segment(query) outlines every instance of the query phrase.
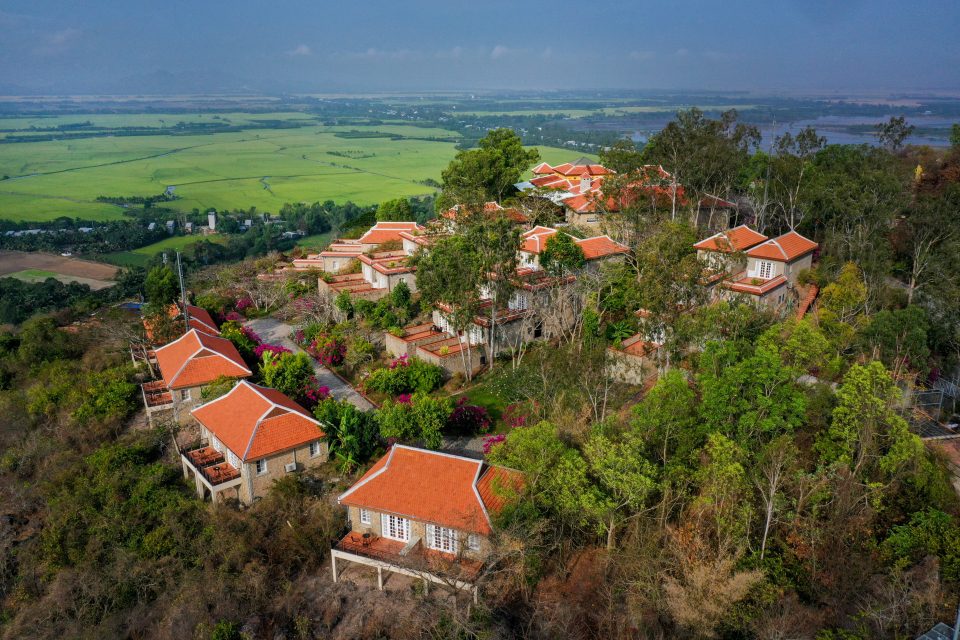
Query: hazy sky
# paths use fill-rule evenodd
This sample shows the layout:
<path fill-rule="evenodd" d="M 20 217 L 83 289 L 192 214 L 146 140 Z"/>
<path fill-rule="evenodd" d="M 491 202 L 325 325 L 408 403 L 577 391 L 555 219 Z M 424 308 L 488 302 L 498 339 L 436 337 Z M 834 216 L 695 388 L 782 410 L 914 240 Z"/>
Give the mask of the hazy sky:
<path fill-rule="evenodd" d="M 269 3 L 246 0 L 74 0 L 0 0 L 0 92 L 143 92 L 152 88 L 159 92 L 250 88 L 271 91 L 466 89 L 653 88 L 861 91 L 960 89 L 960 0 L 699 0 L 603 2 L 543 0 L 533 2 L 398 0 L 275 0 Z"/>

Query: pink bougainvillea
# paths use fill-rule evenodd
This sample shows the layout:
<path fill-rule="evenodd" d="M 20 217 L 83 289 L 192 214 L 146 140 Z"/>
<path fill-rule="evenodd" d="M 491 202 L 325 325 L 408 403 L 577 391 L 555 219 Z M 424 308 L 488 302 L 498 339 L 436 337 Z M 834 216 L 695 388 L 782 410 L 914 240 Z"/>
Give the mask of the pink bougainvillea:
<path fill-rule="evenodd" d="M 503 434 L 495 434 L 485 437 L 483 440 L 482 448 L 484 455 L 488 454 L 497 446 L 504 442 L 507 437 Z"/>
<path fill-rule="evenodd" d="M 486 408 L 476 405 L 467 404 L 466 398 L 459 398 L 453 411 L 447 419 L 447 425 L 453 433 L 460 433 L 467 434 L 480 433 L 488 431 L 492 425 L 492 421 Z"/>
<path fill-rule="evenodd" d="M 409 366 L 408 354 L 405 354 L 391 361 L 388 366 L 389 369 L 394 369 L 398 367 L 404 367 Z"/>
<path fill-rule="evenodd" d="M 347 350 L 346 344 L 338 338 L 329 338 L 326 336 L 318 336 L 311 346 L 311 351 L 319 362 L 325 366 L 338 366 L 343 363 Z"/>
<path fill-rule="evenodd" d="M 253 302 L 251 298 L 247 297 L 242 298 L 238 299 L 234 306 L 237 311 L 241 312 L 250 307 L 253 306 Z"/>
<path fill-rule="evenodd" d="M 503 422 L 512 428 L 527 426 L 530 421 L 530 414 L 529 407 L 524 403 L 514 403 L 507 406 L 504 410 L 502 416 Z"/>
<path fill-rule="evenodd" d="M 309 410 L 330 396 L 329 388 L 325 386 L 320 386 L 315 377 L 312 380 L 311 385 L 304 390 L 304 397 Z"/>
<path fill-rule="evenodd" d="M 291 353 L 291 350 L 281 345 L 268 344 L 266 343 L 261 343 L 254 349 L 254 353 L 258 360 L 262 358 L 263 353 L 269 352 L 275 355 L 279 355 L 285 353 Z"/>
<path fill-rule="evenodd" d="M 247 326 L 243 326 L 240 330 L 244 335 L 247 339 L 258 345 L 263 342 L 257 333 Z"/>
<path fill-rule="evenodd" d="M 305 340 L 305 334 L 303 329 L 298 329 L 293 333 L 293 338 L 296 343 L 302 345 Z"/>
<path fill-rule="evenodd" d="M 412 395 L 408 393 L 404 393 L 406 394 L 401 394 L 397 395 L 395 399 L 396 403 L 403 404 L 412 404 Z"/>
<path fill-rule="evenodd" d="M 235 311 L 229 311 L 224 317 L 224 321 L 242 322 L 245 320 L 244 316 Z"/>

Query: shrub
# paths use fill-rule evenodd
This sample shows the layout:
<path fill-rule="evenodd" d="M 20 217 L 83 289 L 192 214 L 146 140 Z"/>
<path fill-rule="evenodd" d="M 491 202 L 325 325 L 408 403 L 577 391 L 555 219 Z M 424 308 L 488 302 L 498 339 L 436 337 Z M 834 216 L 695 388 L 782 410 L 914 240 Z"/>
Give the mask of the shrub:
<path fill-rule="evenodd" d="M 347 352 L 347 347 L 341 339 L 337 337 L 318 336 L 312 346 L 318 360 L 325 366 L 338 366 L 343 364 L 345 356 Z"/>
<path fill-rule="evenodd" d="M 234 321 L 227 321 L 221 327 L 221 336 L 230 340 L 237 348 L 244 360 L 249 363 L 254 362 L 259 358 L 255 353 L 255 349 L 262 342 L 256 333 Z"/>
<path fill-rule="evenodd" d="M 466 398 L 460 398 L 457 403 L 453 411 L 446 422 L 450 432 L 457 434 L 471 434 L 487 432 L 493 423 L 486 408 L 476 405 L 466 404 Z"/>
<path fill-rule="evenodd" d="M 263 354 L 267 352 L 277 355 L 285 353 L 291 353 L 290 349 L 285 348 L 281 345 L 263 343 L 256 346 L 254 350 L 254 354 L 258 359 L 262 359 Z"/>
<path fill-rule="evenodd" d="M 373 413 L 361 411 L 348 402 L 328 398 L 320 402 L 314 409 L 314 415 L 322 424 L 325 431 L 331 457 L 339 462 L 340 469 L 349 471 L 370 458 L 380 441 L 378 424 Z"/>
<path fill-rule="evenodd" d="M 495 448 L 506 440 L 506 435 L 502 434 L 495 434 L 486 437 L 483 439 L 482 448 L 484 454 L 487 455 Z"/>
<path fill-rule="evenodd" d="M 386 400 L 376 414 L 376 418 L 382 437 L 408 441 L 420 441 L 428 448 L 437 449 L 442 443 L 442 432 L 452 411 L 452 406 L 449 398 L 438 398 L 419 392 L 411 397 L 409 403 Z"/>
<path fill-rule="evenodd" d="M 277 354 L 268 351 L 263 353 L 263 363 L 261 367 L 261 372 L 264 384 L 296 399 L 303 399 L 307 388 L 311 383 L 316 384 L 312 363 L 307 355 L 302 353 L 293 354 L 289 352 Z"/>
<path fill-rule="evenodd" d="M 395 360 L 386 368 L 376 370 L 370 374 L 365 383 L 367 389 L 393 396 L 403 393 L 411 393 L 415 392 L 428 393 L 438 388 L 442 382 L 443 372 L 440 367 L 417 359 L 408 359 L 404 357 Z"/>
<path fill-rule="evenodd" d="M 346 291 L 342 291 L 335 297 L 334 306 L 348 317 L 354 313 L 354 306 L 350 294 Z"/>

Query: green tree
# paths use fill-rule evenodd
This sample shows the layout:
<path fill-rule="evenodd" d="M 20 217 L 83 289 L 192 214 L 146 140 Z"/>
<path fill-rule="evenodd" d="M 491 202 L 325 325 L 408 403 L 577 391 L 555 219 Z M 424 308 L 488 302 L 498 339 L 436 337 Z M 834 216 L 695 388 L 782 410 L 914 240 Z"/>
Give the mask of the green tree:
<path fill-rule="evenodd" d="M 492 302 L 489 308 L 488 349 L 490 367 L 494 365 L 494 357 L 496 353 L 497 321 L 497 312 L 507 304 L 517 287 L 515 275 L 518 264 L 518 251 L 523 243 L 519 229 L 505 216 L 486 218 L 477 216 L 469 225 L 464 234 L 466 240 L 474 249 L 477 260 L 472 263 L 480 272 L 467 277 L 468 281 L 481 281 L 486 295 Z"/>
<path fill-rule="evenodd" d="M 621 438 L 612 439 L 596 430 L 584 445 L 584 454 L 588 463 L 590 475 L 595 479 L 603 498 L 594 505 L 602 510 L 601 519 L 607 534 L 606 539 L 607 550 L 613 550 L 615 543 L 615 530 L 624 520 L 641 515 L 648 498 L 656 486 L 656 468 L 644 457 L 644 444 L 641 438 L 630 432 L 625 433 Z"/>
<path fill-rule="evenodd" d="M 894 377 L 900 376 L 908 367 L 922 372 L 926 370 L 927 360 L 930 354 L 928 343 L 929 320 L 923 308 L 912 304 L 904 309 L 882 310 L 872 317 L 861 334 L 865 349 L 891 369 Z"/>
<path fill-rule="evenodd" d="M 365 412 L 348 402 L 329 398 L 317 404 L 313 413 L 323 426 L 331 457 L 337 461 L 341 469 L 348 472 L 367 461 L 372 455 L 380 441 L 379 434 L 379 427 L 373 412 Z"/>
<path fill-rule="evenodd" d="M 513 185 L 519 181 L 522 173 L 539 160 L 538 150 L 524 148 L 520 137 L 510 129 L 494 129 L 479 141 L 477 149 L 460 151 L 442 173 L 442 194 L 437 200 L 438 210 L 444 210 L 461 203 L 469 210 L 475 209 L 487 201 L 500 201 L 515 190 Z"/>
<path fill-rule="evenodd" d="M 429 252 L 417 252 L 411 261 L 416 267 L 417 288 L 423 302 L 432 306 L 440 305 L 444 307 L 442 312 L 462 346 L 465 332 L 470 328 L 481 309 L 480 290 L 485 281 L 482 276 L 481 259 L 474 245 L 463 235 L 458 234 L 438 239 Z M 472 378 L 473 348 L 461 348 L 461 356 L 468 380 Z"/>
<path fill-rule="evenodd" d="M 854 365 L 847 373 L 837 392 L 838 403 L 833 412 L 832 421 L 826 432 L 821 434 L 816 443 L 821 462 L 826 465 L 837 464 L 847 467 L 857 476 L 873 480 L 890 477 L 912 461 L 923 455 L 923 445 L 917 436 L 909 432 L 907 423 L 896 410 L 899 399 L 899 391 L 882 363 L 873 360 L 865 365 Z"/>
<path fill-rule="evenodd" d="M 59 329 L 54 320 L 48 317 L 38 317 L 27 321 L 22 325 L 17 352 L 19 360 L 28 366 L 33 366 L 39 363 L 61 359 L 67 359 L 77 356 L 81 351 L 80 347 L 69 334 Z"/>
<path fill-rule="evenodd" d="M 616 141 L 613 145 L 606 147 L 599 152 L 599 159 L 601 164 L 607 168 L 617 172 L 619 174 L 627 174 L 635 172 L 641 169 L 644 165 L 643 156 L 632 140 L 624 138 Z"/>
<path fill-rule="evenodd" d="M 877 134 L 880 145 L 892 152 L 896 152 L 901 149 L 905 141 L 914 131 L 916 127 L 907 124 L 905 118 L 901 117 L 891 117 L 887 122 L 876 125 Z"/>
<path fill-rule="evenodd" d="M 540 256 L 540 265 L 551 275 L 562 277 L 578 270 L 585 264 L 585 258 L 582 248 L 578 245 L 573 237 L 566 233 L 558 232 L 547 239 L 546 245 Z"/>
<path fill-rule="evenodd" d="M 287 353 L 275 354 L 269 351 L 265 351 L 262 356 L 261 374 L 264 384 L 277 390 L 295 399 L 302 399 L 305 390 L 312 380 L 314 373 L 313 365 L 309 356 L 304 353 Z"/>
<path fill-rule="evenodd" d="M 729 348 L 718 343 L 710 343 L 701 358 L 701 372 L 697 377 L 702 395 L 702 419 L 714 430 L 720 431 L 742 446 L 768 441 L 780 435 L 791 432 L 802 424 L 806 407 L 805 396 L 796 383 L 797 371 L 784 365 L 776 349 L 768 345 L 758 346 L 753 354 L 739 360 L 732 358 Z"/>
<path fill-rule="evenodd" d="M 147 300 L 156 310 L 166 309 L 169 304 L 177 300 L 179 293 L 179 286 L 176 274 L 168 266 L 156 266 L 148 272 L 144 285 Z"/>
<path fill-rule="evenodd" d="M 378 206 L 376 214 L 376 220 L 381 221 L 411 221 L 417 219 L 408 199 L 404 198 L 396 198 L 382 203 Z"/>
<path fill-rule="evenodd" d="M 955 149 L 960 147 L 960 123 L 956 123 L 951 126 L 950 141 L 951 147 Z"/>
<path fill-rule="evenodd" d="M 427 448 L 438 449 L 442 443 L 442 432 L 448 418 L 454 409 L 449 398 L 437 397 L 419 392 L 412 395 L 409 402 L 386 400 L 376 412 L 376 420 L 380 427 L 380 433 L 383 438 L 392 438 L 403 441 L 412 442 L 421 441 Z"/>

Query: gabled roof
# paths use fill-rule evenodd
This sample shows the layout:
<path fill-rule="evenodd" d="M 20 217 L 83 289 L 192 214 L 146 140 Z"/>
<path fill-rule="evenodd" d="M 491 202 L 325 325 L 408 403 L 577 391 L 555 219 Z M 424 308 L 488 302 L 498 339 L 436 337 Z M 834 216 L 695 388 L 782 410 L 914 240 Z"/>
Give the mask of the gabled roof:
<path fill-rule="evenodd" d="M 582 157 L 579 159 L 556 166 L 552 166 L 545 162 L 538 165 L 532 170 L 535 175 L 541 175 L 555 173 L 567 176 L 581 176 L 586 175 L 595 176 L 610 175 L 616 173 L 612 170 L 607 168 L 600 164 L 591 162 L 588 158 Z"/>
<path fill-rule="evenodd" d="M 547 239 L 559 232 L 555 229 L 538 225 L 520 235 L 522 239 L 521 251 L 529 253 L 539 254 L 545 249 Z"/>
<path fill-rule="evenodd" d="M 613 240 L 607 235 L 576 240 L 576 244 L 580 246 L 583 251 L 585 259 L 589 261 L 606 257 L 613 255 L 629 253 L 630 248 Z"/>
<path fill-rule="evenodd" d="M 296 448 L 318 440 L 325 435 L 320 423 L 308 411 L 281 392 L 242 380 L 228 393 L 191 411 L 192 416 L 243 461 L 251 461 L 284 451 Z"/>
<path fill-rule="evenodd" d="M 693 245 L 696 249 L 726 253 L 745 251 L 758 244 L 767 240 L 766 236 L 744 225 L 736 227 L 709 237 Z"/>
<path fill-rule="evenodd" d="M 166 387 L 170 389 L 178 389 L 198 386 L 212 382 L 221 376 L 240 378 L 252 375 L 252 371 L 247 367 L 233 343 L 222 337 L 208 335 L 193 329 L 176 340 L 155 350 L 158 365 Z"/>
<path fill-rule="evenodd" d="M 802 236 L 793 230 L 776 238 L 768 240 L 750 249 L 745 253 L 750 257 L 768 259 L 787 262 L 792 261 L 814 251 L 818 247 L 817 243 Z"/>
<path fill-rule="evenodd" d="M 522 485 L 522 475 L 517 471 L 489 465 L 482 461 L 449 454 L 395 444 L 388 453 L 374 464 L 360 480 L 338 498 L 339 503 L 388 513 L 459 530 L 487 535 L 492 532 L 490 513 L 503 509 L 505 496 L 511 490 L 518 491 Z"/>
<path fill-rule="evenodd" d="M 387 242 L 400 240 L 399 232 L 406 231 L 424 230 L 425 228 L 415 222 L 398 221 L 386 222 L 382 221 L 377 223 L 359 238 L 360 244 L 382 244 Z"/>
<path fill-rule="evenodd" d="M 207 310 L 197 306 L 188 304 L 186 308 L 189 321 L 190 327 L 211 335 L 220 335 L 218 326 Z M 176 307 L 176 313 L 179 313 L 179 307 Z"/>

